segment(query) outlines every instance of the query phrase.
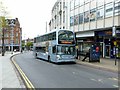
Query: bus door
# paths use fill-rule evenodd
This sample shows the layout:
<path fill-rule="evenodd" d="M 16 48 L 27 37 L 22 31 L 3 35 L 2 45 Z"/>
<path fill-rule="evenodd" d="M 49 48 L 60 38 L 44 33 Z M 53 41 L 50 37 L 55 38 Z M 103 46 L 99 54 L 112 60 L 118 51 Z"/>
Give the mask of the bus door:
<path fill-rule="evenodd" d="M 56 57 L 57 49 L 56 50 L 57 46 L 56 45 L 54 46 L 52 46 L 52 55 L 51 53 L 52 60 L 56 61 Z"/>

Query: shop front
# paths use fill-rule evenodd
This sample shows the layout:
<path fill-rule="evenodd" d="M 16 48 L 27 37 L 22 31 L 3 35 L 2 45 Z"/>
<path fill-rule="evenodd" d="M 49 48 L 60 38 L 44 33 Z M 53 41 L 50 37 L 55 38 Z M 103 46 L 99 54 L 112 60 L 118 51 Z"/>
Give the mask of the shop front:
<path fill-rule="evenodd" d="M 84 51 L 84 52 L 88 51 L 91 46 L 94 42 L 94 31 L 85 31 L 83 32 L 78 32 L 76 33 L 76 37 L 77 41 L 75 42 L 77 42 L 77 46 L 79 51 Z"/>
<path fill-rule="evenodd" d="M 116 58 L 120 59 L 120 27 L 117 27 L 116 30 L 116 39 L 114 43 L 114 44 L 116 48 Z"/>
<path fill-rule="evenodd" d="M 115 39 L 116 38 L 112 37 L 112 27 L 111 29 L 96 31 L 95 32 L 96 42 L 100 43 L 100 53 L 101 57 L 106 58 L 114 58 L 114 51 L 113 53 L 114 47 L 114 43 Z"/>

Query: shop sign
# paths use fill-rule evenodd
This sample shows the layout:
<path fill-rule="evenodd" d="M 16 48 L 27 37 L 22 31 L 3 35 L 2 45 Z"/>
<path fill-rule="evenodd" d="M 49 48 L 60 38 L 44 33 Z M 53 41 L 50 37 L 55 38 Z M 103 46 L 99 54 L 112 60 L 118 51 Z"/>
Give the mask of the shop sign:
<path fill-rule="evenodd" d="M 112 36 L 112 31 L 108 30 L 109 31 L 100 31 L 96 32 L 96 36 Z"/>

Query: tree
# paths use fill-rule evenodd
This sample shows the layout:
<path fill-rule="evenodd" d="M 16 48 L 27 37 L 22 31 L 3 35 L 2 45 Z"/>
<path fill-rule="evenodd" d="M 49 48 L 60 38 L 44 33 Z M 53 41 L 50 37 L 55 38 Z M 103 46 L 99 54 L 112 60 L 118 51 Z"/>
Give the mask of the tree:
<path fill-rule="evenodd" d="M 5 52 L 4 39 L 4 32 L 6 28 L 7 30 L 7 23 L 5 19 L 7 14 L 8 14 L 6 10 L 6 7 L 4 7 L 2 2 L 0 0 L 0 38 L 2 41 L 2 55 L 3 57 Z"/>
<path fill-rule="evenodd" d="M 30 49 L 33 45 L 33 43 L 31 42 L 27 42 L 26 46 L 29 51 Z"/>

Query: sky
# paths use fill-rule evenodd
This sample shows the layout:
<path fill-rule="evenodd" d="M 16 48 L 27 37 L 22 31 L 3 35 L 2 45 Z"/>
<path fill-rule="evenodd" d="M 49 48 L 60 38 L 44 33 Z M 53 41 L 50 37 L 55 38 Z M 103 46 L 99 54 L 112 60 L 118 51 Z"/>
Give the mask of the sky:
<path fill-rule="evenodd" d="M 13 18 L 18 18 L 20 23 L 20 27 L 22 28 L 22 37 L 23 39 L 32 38 L 36 37 L 36 36 L 44 34 L 46 31 L 46 21 L 47 23 L 48 24 L 51 18 L 51 12 L 52 8 L 57 0 L 3 0 L 4 7 L 5 5 L 7 8 L 8 13 L 9 11 L 8 17 Z M 47 26 L 47 31 L 49 30 L 49 26 Z"/>

